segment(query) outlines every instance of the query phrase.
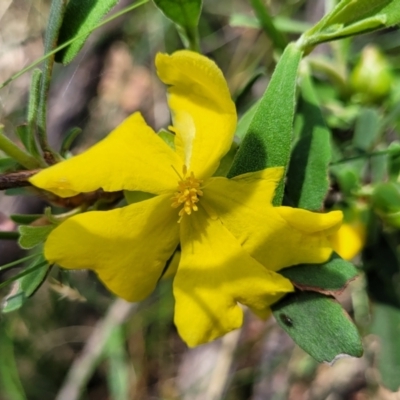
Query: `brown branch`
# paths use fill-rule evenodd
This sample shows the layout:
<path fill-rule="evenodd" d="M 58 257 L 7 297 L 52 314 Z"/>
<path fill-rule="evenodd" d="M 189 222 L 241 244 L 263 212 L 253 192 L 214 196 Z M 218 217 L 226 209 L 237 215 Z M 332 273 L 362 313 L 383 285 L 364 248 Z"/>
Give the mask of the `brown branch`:
<path fill-rule="evenodd" d="M 9 189 L 22 187 L 31 186 L 31 183 L 27 180 L 41 170 L 38 169 L 36 170 L 27 170 L 15 172 L 8 173 L 0 175 L 0 190 L 4 190 Z"/>
<path fill-rule="evenodd" d="M 64 198 L 55 195 L 55 194 L 36 188 L 34 189 L 41 194 L 44 199 L 53 204 L 66 208 L 75 208 L 84 204 L 89 206 L 102 199 L 105 203 L 110 204 L 114 203 L 120 200 L 123 196 L 122 192 L 105 192 L 101 189 L 87 193 L 81 193 L 75 196 Z M 42 170 L 38 169 L 35 170 L 26 170 L 8 173 L 4 174 L 0 174 L 0 190 L 3 190 L 30 186 L 34 188 L 28 179 Z"/>

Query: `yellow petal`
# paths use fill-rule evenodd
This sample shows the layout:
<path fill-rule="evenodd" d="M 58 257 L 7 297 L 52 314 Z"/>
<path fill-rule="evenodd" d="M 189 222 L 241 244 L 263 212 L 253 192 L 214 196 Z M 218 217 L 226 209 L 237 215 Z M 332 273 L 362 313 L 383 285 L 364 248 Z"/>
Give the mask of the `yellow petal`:
<path fill-rule="evenodd" d="M 104 139 L 82 154 L 55 165 L 42 171 L 30 179 L 31 184 L 52 192 L 62 197 L 67 197 L 75 195 L 81 192 L 89 192 L 102 188 L 106 191 L 135 190 L 158 194 L 169 190 L 173 191 L 177 184 L 178 178 L 172 167 L 178 170 L 182 170 L 182 162 L 173 150 L 168 147 L 153 131 L 145 122 L 140 113 L 135 113 L 126 119 Z"/>
<path fill-rule="evenodd" d="M 324 214 L 307 211 L 307 210 L 289 207 L 279 207 L 278 211 L 283 218 L 292 226 L 299 230 L 310 233 L 320 232 L 324 232 L 325 236 L 338 231 L 342 223 L 343 215 L 341 211 L 334 211 Z"/>
<path fill-rule="evenodd" d="M 169 94 L 168 101 L 171 109 L 174 128 L 176 134 L 175 145 L 176 151 L 183 160 L 189 171 L 193 171 L 198 178 L 204 178 L 212 175 L 218 167 L 220 159 L 228 152 L 232 142 L 237 120 L 235 106 L 231 98 L 227 84 L 222 73 L 215 63 L 206 57 L 194 52 L 185 50 L 176 52 L 171 55 L 158 54 L 156 58 L 156 65 L 158 74 L 161 80 L 169 86 L 168 90 Z"/>
<path fill-rule="evenodd" d="M 230 180 L 222 178 L 211 178 L 207 182 L 202 201 L 217 214 L 227 228 L 239 241 L 247 252 L 270 270 L 277 271 L 282 268 L 302 263 L 322 263 L 328 259 L 332 251 L 329 235 L 339 228 L 342 218 L 341 212 L 335 212 L 324 214 L 313 213 L 308 211 L 286 207 L 272 207 L 269 203 L 277 180 L 270 180 L 256 179 L 252 182 L 244 182 L 240 180 Z"/>
<path fill-rule="evenodd" d="M 200 206 L 198 211 L 189 216 L 185 216 L 181 223 L 181 242 L 182 250 L 181 261 L 173 283 L 174 296 L 176 301 L 175 310 L 175 321 L 179 334 L 189 346 L 195 346 L 212 340 L 242 325 L 243 313 L 239 303 L 249 306 L 254 310 L 264 314 L 269 305 L 276 301 L 286 293 L 292 291 L 293 287 L 289 280 L 280 275 L 267 270 L 243 251 L 238 242 L 222 224 L 219 220 L 211 220 L 207 218 L 207 214 Z"/>
<path fill-rule="evenodd" d="M 331 236 L 331 240 L 333 248 L 340 256 L 346 260 L 350 260 L 354 258 L 362 249 L 365 243 L 366 237 L 366 232 L 365 225 L 355 222 L 357 223 L 344 223 L 338 231 Z"/>
<path fill-rule="evenodd" d="M 96 211 L 84 213 L 66 220 L 49 235 L 45 245 L 45 255 L 46 259 L 68 269 L 90 269 L 95 271 L 103 283 L 115 294 L 129 301 L 140 301 L 151 293 L 160 277 L 166 262 L 170 258 L 178 243 L 179 230 L 176 220 L 176 211 L 171 208 L 169 195 L 161 195 L 154 198 L 110 211 Z"/>

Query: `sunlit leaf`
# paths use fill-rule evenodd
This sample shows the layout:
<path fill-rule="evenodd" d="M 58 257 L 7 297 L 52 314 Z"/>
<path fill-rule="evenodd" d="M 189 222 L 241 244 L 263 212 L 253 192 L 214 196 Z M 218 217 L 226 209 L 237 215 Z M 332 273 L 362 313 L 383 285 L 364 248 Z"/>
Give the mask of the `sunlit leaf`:
<path fill-rule="evenodd" d="M 232 177 L 243 173 L 256 171 L 275 166 L 282 166 L 286 168 L 289 162 L 293 133 L 293 122 L 295 107 L 295 99 L 298 67 L 303 53 L 293 44 L 289 44 L 285 50 L 277 65 L 267 89 L 264 94 L 250 123 L 249 127 L 236 156 L 228 176 Z M 274 204 L 280 204 L 283 196 L 283 183 L 281 182 L 274 200 Z"/>
<path fill-rule="evenodd" d="M 357 329 L 339 303 L 333 299 L 318 293 L 310 292 L 297 292 L 286 297 L 272 307 L 273 313 L 278 323 L 293 339 L 299 346 L 319 362 L 324 362 L 331 363 L 344 356 L 360 357 L 363 352 L 362 344 Z"/>

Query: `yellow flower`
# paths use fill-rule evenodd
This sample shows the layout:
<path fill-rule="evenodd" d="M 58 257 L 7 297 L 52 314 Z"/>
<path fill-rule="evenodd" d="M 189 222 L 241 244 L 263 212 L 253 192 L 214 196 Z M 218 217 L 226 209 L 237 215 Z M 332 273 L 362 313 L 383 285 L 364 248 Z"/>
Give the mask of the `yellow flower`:
<path fill-rule="evenodd" d="M 366 228 L 364 224 L 359 221 L 355 221 L 351 223 L 343 223 L 339 230 L 332 235 L 331 240 L 333 249 L 345 260 L 351 260 L 361 251 L 365 244 L 366 238 Z"/>
<path fill-rule="evenodd" d="M 271 202 L 276 186 L 282 175 L 282 167 L 242 175 L 230 180 L 222 177 L 211 177 L 231 145 L 236 125 L 236 111 L 222 73 L 211 59 L 189 51 L 179 51 L 171 55 L 157 54 L 156 65 L 159 77 L 168 87 L 175 139 L 175 152 L 145 123 L 139 112 L 131 115 L 105 139 L 84 153 L 40 172 L 30 180 L 34 185 L 65 197 L 102 188 L 106 191 L 130 190 L 152 193 L 156 197 L 110 211 L 92 211 L 70 218 L 52 231 L 45 245 L 45 258 L 69 269 L 92 269 L 112 292 L 129 301 L 140 301 L 154 290 L 166 263 L 180 242 L 182 254 L 173 283 L 175 302 L 175 323 L 182 338 L 191 346 L 207 342 L 241 326 L 243 317 L 242 303 L 261 316 L 267 316 L 271 304 L 293 289 L 291 282 L 277 273 L 279 269 L 300 263 L 317 263 L 326 261 L 332 252 L 328 236 L 338 229 L 342 218 L 341 212 L 318 214 L 286 207 L 272 207 Z"/>

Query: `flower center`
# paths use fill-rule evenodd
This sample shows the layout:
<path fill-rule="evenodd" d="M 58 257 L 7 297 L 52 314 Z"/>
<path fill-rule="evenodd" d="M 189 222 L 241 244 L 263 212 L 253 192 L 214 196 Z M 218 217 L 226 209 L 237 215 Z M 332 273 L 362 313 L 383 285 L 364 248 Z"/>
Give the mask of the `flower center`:
<path fill-rule="evenodd" d="M 192 211 L 197 211 L 198 209 L 197 203 L 199 202 L 199 197 L 203 195 L 203 191 L 201 189 L 201 185 L 203 181 L 195 177 L 192 171 L 189 176 L 187 172 L 187 168 L 184 164 L 183 169 L 183 177 L 178 174 L 180 181 L 178 181 L 178 186 L 177 190 L 172 198 L 172 207 L 175 208 L 182 206 L 181 210 L 179 212 L 179 217 L 178 223 L 181 223 L 182 217 L 186 214 L 191 215 Z"/>

